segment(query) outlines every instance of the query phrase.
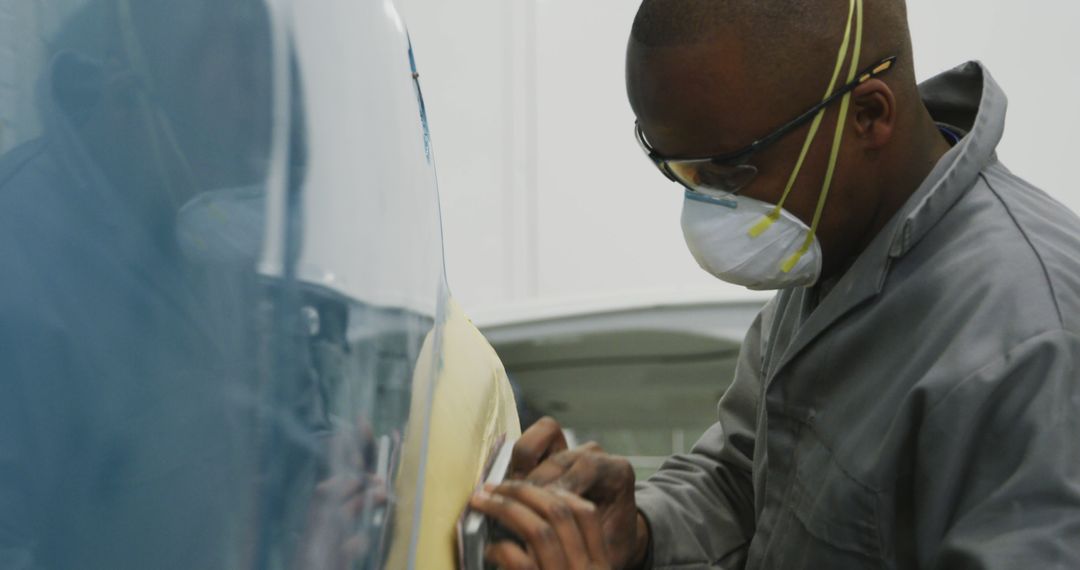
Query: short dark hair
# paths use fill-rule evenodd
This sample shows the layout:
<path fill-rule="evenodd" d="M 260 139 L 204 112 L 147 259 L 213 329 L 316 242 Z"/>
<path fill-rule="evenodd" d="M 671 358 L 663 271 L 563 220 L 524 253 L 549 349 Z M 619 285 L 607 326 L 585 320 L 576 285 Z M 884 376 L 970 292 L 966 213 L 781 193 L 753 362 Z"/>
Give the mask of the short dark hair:
<path fill-rule="evenodd" d="M 789 30 L 794 26 L 800 27 L 813 26 L 816 20 L 823 20 L 822 16 L 814 17 L 813 10 L 819 10 L 824 3 L 805 0 L 643 0 L 633 24 L 632 37 L 641 44 L 651 47 L 682 45 L 713 40 L 720 34 L 734 30 L 753 31 L 757 35 L 769 35 L 769 31 Z M 783 36 L 770 38 L 773 43 L 780 43 Z"/>
<path fill-rule="evenodd" d="M 750 69 L 760 71 L 761 80 L 767 82 L 769 74 L 784 78 L 785 85 L 812 85 L 814 91 L 824 88 L 841 44 L 851 5 L 848 0 L 643 0 L 634 21 L 631 33 L 631 43 L 646 48 L 658 48 L 714 42 L 733 37 L 744 53 L 731 55 L 743 58 Z M 896 68 L 890 75 L 914 88 L 914 69 L 905 0 L 864 0 L 864 41 L 861 64 L 866 65 L 877 59 L 892 55 L 899 56 Z"/>

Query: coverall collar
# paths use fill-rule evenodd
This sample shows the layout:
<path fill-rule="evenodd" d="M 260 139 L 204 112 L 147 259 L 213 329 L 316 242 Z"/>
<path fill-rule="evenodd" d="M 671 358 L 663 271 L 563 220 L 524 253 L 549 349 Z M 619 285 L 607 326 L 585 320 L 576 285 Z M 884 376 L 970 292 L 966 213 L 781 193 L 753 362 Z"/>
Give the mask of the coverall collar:
<path fill-rule="evenodd" d="M 923 184 L 908 201 L 898 217 L 903 220 L 892 236 L 889 252 L 890 258 L 902 257 L 927 234 L 953 205 L 973 186 L 981 171 L 996 159 L 995 151 L 1003 135 L 1007 108 L 1007 97 L 981 62 L 970 62 L 924 82 L 919 89 L 924 102 L 935 120 L 958 128 L 967 133 L 939 162 Z"/>
<path fill-rule="evenodd" d="M 920 85 L 920 93 L 933 118 L 965 132 L 965 137 L 943 156 L 921 185 L 818 305 L 808 314 L 777 369 L 781 368 L 830 326 L 853 309 L 881 293 L 892 261 L 905 255 L 938 223 L 958 200 L 974 186 L 982 170 L 996 159 L 995 150 L 1003 134 L 1007 105 L 1005 94 L 982 63 L 972 61 L 937 76 Z M 816 295 L 812 289 L 800 288 L 782 292 L 781 304 L 804 305 Z"/>

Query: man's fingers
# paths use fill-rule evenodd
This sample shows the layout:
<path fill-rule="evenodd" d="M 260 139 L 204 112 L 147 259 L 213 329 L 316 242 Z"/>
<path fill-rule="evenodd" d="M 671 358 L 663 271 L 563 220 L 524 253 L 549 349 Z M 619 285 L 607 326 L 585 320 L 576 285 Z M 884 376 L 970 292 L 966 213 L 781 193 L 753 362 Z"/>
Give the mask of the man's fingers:
<path fill-rule="evenodd" d="M 562 477 L 578 458 L 580 452 L 574 451 L 564 451 L 556 453 L 550 456 L 537 466 L 530 471 L 524 478 L 525 481 L 531 484 L 539 486 L 545 486 L 557 480 Z"/>
<path fill-rule="evenodd" d="M 494 492 L 511 498 L 520 502 L 533 510 L 547 521 L 554 529 L 559 538 L 568 563 L 567 569 L 586 570 L 589 557 L 582 531 L 578 528 L 577 517 L 565 498 L 550 491 L 533 485 L 520 483 L 509 483 L 497 487 Z"/>
<path fill-rule="evenodd" d="M 590 442 L 571 450 L 562 451 L 551 455 L 525 477 L 526 481 L 535 485 L 545 486 L 561 479 L 570 468 L 583 456 L 603 454 L 602 448 L 596 442 Z"/>
<path fill-rule="evenodd" d="M 485 557 L 490 563 L 503 570 L 539 570 L 537 563 L 532 557 L 516 544 L 509 542 L 498 542 L 487 547 L 485 551 Z"/>
<path fill-rule="evenodd" d="M 578 527 L 582 532 L 591 566 L 588 568 L 608 568 L 609 561 L 606 543 L 604 539 L 601 521 L 596 508 L 594 504 L 578 496 L 563 490 L 558 490 L 554 492 L 564 498 L 574 514 Z"/>
<path fill-rule="evenodd" d="M 578 495 L 603 503 L 620 492 L 633 486 L 634 478 L 632 467 L 626 462 L 600 452 L 581 453 L 576 459 L 551 485 Z"/>
<path fill-rule="evenodd" d="M 470 501 L 470 507 L 498 521 L 528 544 L 531 552 L 544 570 L 566 569 L 568 565 L 558 534 L 552 526 L 531 509 L 513 498 L 498 494 L 481 491 L 474 495 Z"/>
<path fill-rule="evenodd" d="M 559 452 L 566 450 L 568 446 L 561 427 L 556 420 L 549 417 L 543 417 L 521 435 L 514 447 L 508 472 L 511 479 L 520 479 L 530 472 L 548 457 Z"/>

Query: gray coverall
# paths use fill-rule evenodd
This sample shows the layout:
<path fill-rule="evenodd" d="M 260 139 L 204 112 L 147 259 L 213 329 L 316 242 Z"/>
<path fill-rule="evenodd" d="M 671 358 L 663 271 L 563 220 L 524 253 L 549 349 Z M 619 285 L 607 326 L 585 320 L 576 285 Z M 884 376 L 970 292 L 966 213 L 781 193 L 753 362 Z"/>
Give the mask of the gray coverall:
<path fill-rule="evenodd" d="M 655 568 L 741 568 L 774 570 L 915 569 L 1079 569 L 1080 560 L 1080 218 L 1006 169 L 994 153 L 1004 130 L 1007 97 L 980 63 L 969 63 L 924 83 L 919 89 L 934 119 L 964 135 L 905 205 L 831 289 L 797 288 L 780 292 L 761 313 L 743 343 L 734 383 L 719 403 L 718 420 L 688 455 L 672 457 L 656 475 L 638 486 L 637 501 L 652 530 L 651 565 Z"/>

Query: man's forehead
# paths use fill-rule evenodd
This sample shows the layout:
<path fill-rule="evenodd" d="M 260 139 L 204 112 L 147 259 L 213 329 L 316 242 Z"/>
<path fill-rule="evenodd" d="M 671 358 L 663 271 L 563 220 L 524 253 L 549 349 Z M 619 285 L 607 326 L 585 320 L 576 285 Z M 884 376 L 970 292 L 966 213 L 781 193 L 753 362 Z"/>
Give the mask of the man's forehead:
<path fill-rule="evenodd" d="M 664 47 L 631 46 L 628 57 L 627 81 L 631 104 L 650 143 L 662 154 L 676 156 L 696 156 L 719 153 L 744 146 L 761 134 L 761 130 L 773 122 L 775 93 L 769 88 L 770 82 L 754 69 L 742 48 L 735 41 Z"/>
<path fill-rule="evenodd" d="M 735 78 L 746 76 L 752 66 L 749 51 L 735 34 L 725 34 L 709 40 L 676 45 L 650 46 L 639 42 L 631 38 L 628 46 L 627 55 L 628 67 L 651 71 L 678 70 L 687 69 L 708 71 L 712 75 L 736 76 Z"/>

